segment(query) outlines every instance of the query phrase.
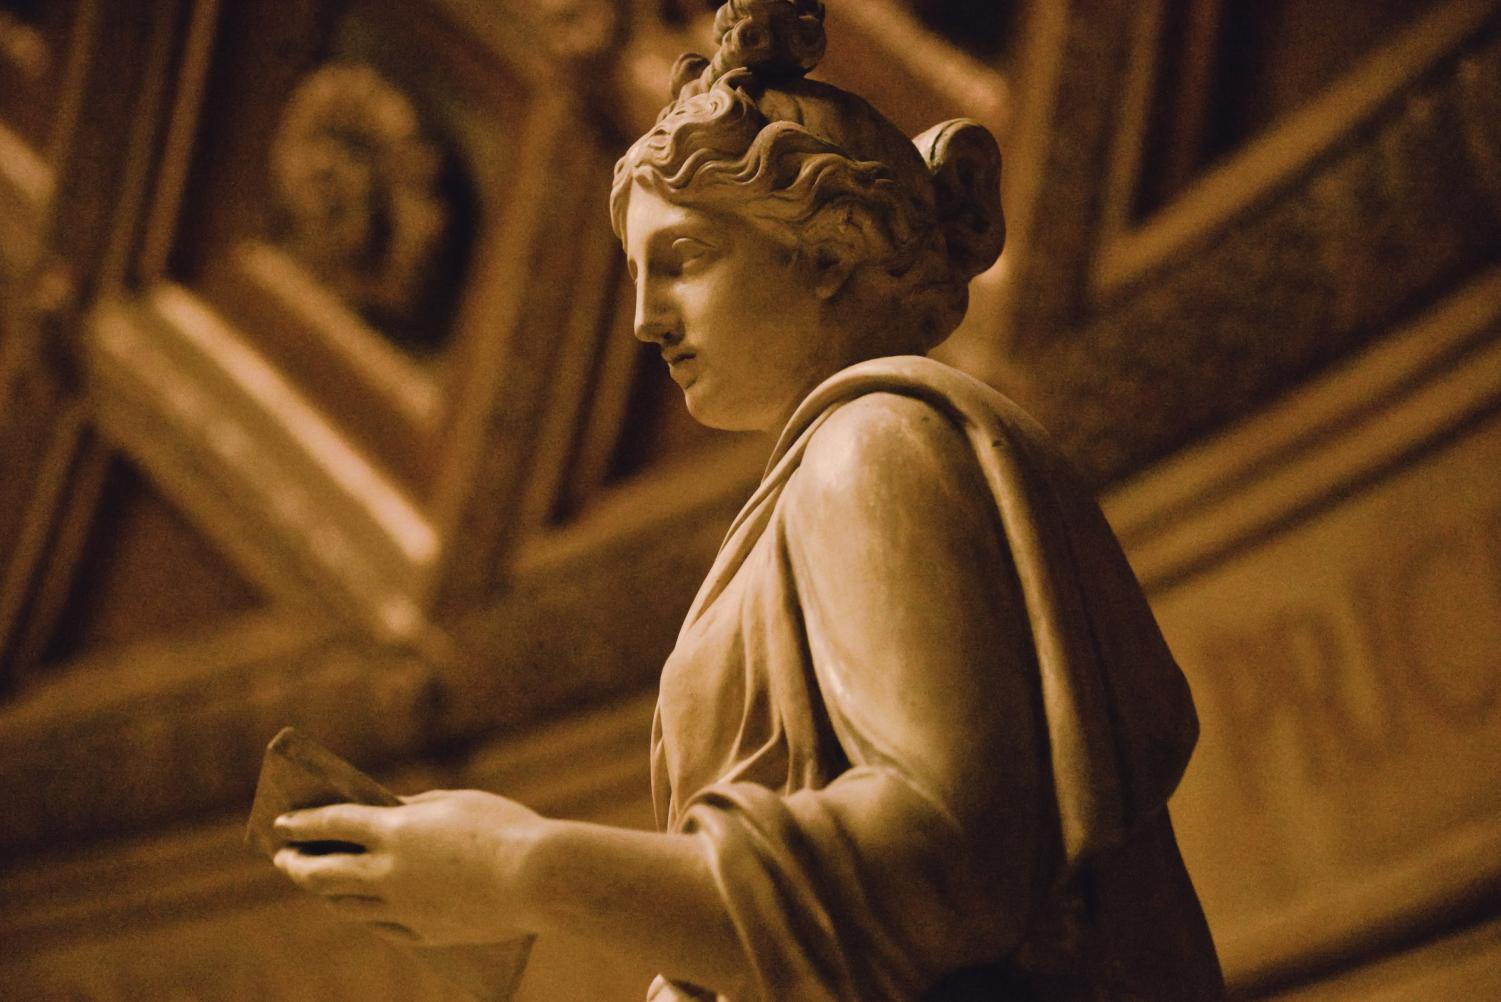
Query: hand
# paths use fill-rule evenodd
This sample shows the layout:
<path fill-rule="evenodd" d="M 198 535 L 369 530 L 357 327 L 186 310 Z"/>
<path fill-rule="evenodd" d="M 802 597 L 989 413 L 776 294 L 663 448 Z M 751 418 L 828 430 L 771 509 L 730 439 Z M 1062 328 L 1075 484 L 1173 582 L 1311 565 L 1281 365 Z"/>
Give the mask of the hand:
<path fill-rule="evenodd" d="M 522 904 L 520 884 L 526 859 L 548 822 L 518 803 L 491 793 L 468 791 L 432 791 L 407 799 L 399 808 L 343 804 L 288 813 L 275 820 L 275 830 L 288 844 L 274 855 L 275 865 L 302 888 L 322 897 L 341 914 L 392 938 L 432 945 L 497 942 L 532 932 Z M 331 841 L 351 844 L 364 850 L 313 855 L 298 848 L 300 844 Z"/>

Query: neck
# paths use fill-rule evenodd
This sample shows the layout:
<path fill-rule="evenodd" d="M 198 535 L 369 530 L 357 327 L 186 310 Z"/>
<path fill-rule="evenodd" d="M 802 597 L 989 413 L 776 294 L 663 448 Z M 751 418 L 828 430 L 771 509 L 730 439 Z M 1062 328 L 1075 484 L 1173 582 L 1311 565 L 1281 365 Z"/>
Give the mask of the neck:
<path fill-rule="evenodd" d="M 777 415 L 776 419 L 761 429 L 765 433 L 778 436 L 785 430 L 795 412 L 817 387 L 837 373 L 854 365 L 877 358 L 908 354 L 923 354 L 912 350 L 883 351 L 878 346 L 866 351 L 845 353 L 837 359 L 831 359 L 828 365 L 818 366 L 817 370 L 793 397 L 788 405 Z M 880 339 L 870 338 L 866 342 L 873 343 Z"/>

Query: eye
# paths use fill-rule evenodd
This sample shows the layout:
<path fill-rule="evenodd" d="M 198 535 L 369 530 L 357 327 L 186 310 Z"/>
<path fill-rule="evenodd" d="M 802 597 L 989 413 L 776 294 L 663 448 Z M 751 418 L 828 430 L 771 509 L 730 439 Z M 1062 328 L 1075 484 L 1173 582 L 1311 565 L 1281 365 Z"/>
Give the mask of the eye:
<path fill-rule="evenodd" d="M 710 245 L 700 240 L 687 236 L 675 238 L 671 245 L 671 253 L 674 261 L 680 269 L 689 267 L 696 263 L 704 262 L 711 258 L 714 250 Z"/>

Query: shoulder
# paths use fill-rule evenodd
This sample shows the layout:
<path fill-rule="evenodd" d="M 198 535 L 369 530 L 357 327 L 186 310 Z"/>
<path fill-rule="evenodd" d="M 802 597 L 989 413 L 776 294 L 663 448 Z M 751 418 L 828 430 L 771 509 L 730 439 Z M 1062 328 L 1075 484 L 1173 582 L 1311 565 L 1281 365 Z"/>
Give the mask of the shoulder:
<path fill-rule="evenodd" d="M 874 392 L 860 395 L 836 407 L 811 434 L 800 469 L 814 480 L 833 479 L 835 483 L 863 482 L 874 477 L 901 476 L 915 463 L 921 466 L 973 463 L 973 455 L 963 432 L 953 417 L 931 404 L 903 393 Z"/>
<path fill-rule="evenodd" d="M 941 406 L 907 394 L 876 391 L 848 399 L 809 433 L 800 465 L 789 476 L 778 502 L 780 545 L 785 546 L 801 596 L 821 609 L 821 628 L 848 639 L 851 623 L 872 636 L 931 636 L 933 624 L 942 622 L 942 635 L 962 636 L 989 623 L 1003 606 L 996 597 L 1007 584 L 996 572 L 1007 560 L 1005 535 L 997 503 L 963 419 Z M 925 594 L 931 601 L 910 603 L 904 595 Z"/>
<path fill-rule="evenodd" d="M 911 511 L 913 505 L 972 506 L 989 500 L 972 447 L 955 417 L 932 404 L 904 393 L 874 392 L 859 395 L 837 406 L 811 433 L 800 465 L 787 488 L 821 520 L 879 514 L 892 504 Z"/>

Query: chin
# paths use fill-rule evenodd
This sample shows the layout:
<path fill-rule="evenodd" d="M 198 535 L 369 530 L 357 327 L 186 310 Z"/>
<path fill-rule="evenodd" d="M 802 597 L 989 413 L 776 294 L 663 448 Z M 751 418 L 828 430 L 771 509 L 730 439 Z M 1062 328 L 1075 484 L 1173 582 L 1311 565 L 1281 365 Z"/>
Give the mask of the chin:
<path fill-rule="evenodd" d="M 766 421 L 758 414 L 751 414 L 744 410 L 725 405 L 722 401 L 716 401 L 710 394 L 708 401 L 695 383 L 684 390 L 685 404 L 690 415 L 700 424 L 716 430 L 740 432 L 767 430 Z"/>

